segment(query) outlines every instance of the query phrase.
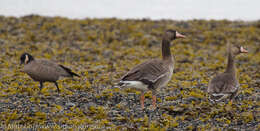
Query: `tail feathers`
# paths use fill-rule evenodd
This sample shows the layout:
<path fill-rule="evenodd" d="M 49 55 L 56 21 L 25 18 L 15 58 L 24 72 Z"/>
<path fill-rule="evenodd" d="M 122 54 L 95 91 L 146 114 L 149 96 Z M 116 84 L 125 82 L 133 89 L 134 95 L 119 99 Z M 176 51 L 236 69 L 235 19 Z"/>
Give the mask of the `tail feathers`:
<path fill-rule="evenodd" d="M 136 85 L 131 82 L 133 81 L 120 81 L 117 85 L 120 87 L 130 87 Z"/>
<path fill-rule="evenodd" d="M 117 86 L 122 87 L 126 85 L 127 84 L 122 81 L 121 80 L 118 84 L 117 82 Z"/>
<path fill-rule="evenodd" d="M 125 82 L 124 84 L 121 80 L 119 83 L 115 83 L 113 87 L 116 88 L 120 88 L 125 87 Z"/>
<path fill-rule="evenodd" d="M 229 95 L 230 94 L 226 94 L 221 93 L 217 94 L 212 94 L 209 96 L 209 100 L 212 101 L 217 102 L 222 101 L 222 100 L 227 98 Z"/>
<path fill-rule="evenodd" d="M 145 84 L 140 81 L 121 81 L 117 84 L 119 87 L 132 88 L 133 88 L 141 90 L 148 90 L 148 85 Z"/>
<path fill-rule="evenodd" d="M 72 70 L 62 65 L 58 65 L 61 67 L 68 73 L 72 76 L 71 77 L 75 76 L 80 77 L 79 75 L 71 71 Z"/>

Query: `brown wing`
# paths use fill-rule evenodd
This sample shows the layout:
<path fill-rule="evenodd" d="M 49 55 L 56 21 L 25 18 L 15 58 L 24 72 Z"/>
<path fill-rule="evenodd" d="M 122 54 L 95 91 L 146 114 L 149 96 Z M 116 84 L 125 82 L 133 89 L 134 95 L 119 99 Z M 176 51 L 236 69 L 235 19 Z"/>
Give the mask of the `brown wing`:
<path fill-rule="evenodd" d="M 210 83 L 208 88 L 208 92 L 211 93 L 232 93 L 236 91 L 238 86 L 238 83 L 235 77 L 228 73 L 223 73 L 221 74 L 220 74 L 213 78 Z"/>
<path fill-rule="evenodd" d="M 58 66 L 58 64 L 57 64 L 53 61 L 45 59 L 37 59 L 37 63 L 39 63 L 44 66 L 53 67 Z"/>
<path fill-rule="evenodd" d="M 146 84 L 150 84 L 154 83 L 159 79 L 165 75 L 169 70 L 169 68 L 165 67 L 162 60 L 157 59 L 153 60 L 147 61 L 143 63 L 138 65 L 131 70 L 122 77 L 121 80 L 125 81 L 129 80 L 130 81 L 141 81 Z"/>
<path fill-rule="evenodd" d="M 58 80 L 59 76 L 55 73 L 54 72 L 52 68 L 51 69 L 47 67 L 42 65 L 35 61 L 33 61 L 25 65 L 23 71 L 26 73 L 32 78 L 37 81 L 54 81 Z"/>
<path fill-rule="evenodd" d="M 40 67 L 42 69 L 40 70 L 45 70 L 47 74 L 48 71 L 48 74 L 54 74 L 60 76 L 66 76 L 64 77 L 68 76 L 69 78 L 70 74 L 59 65 L 56 63 L 52 61 L 44 59 L 37 59 L 37 61 L 36 61 Z"/>

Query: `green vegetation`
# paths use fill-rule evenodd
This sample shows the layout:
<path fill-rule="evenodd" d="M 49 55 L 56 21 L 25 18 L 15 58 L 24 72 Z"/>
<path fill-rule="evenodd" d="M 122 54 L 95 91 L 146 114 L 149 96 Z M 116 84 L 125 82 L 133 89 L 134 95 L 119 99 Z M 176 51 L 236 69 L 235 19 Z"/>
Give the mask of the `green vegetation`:
<path fill-rule="evenodd" d="M 224 128 L 228 130 L 260 130 L 260 103 L 259 99 L 260 83 L 260 21 L 250 22 L 221 20 L 221 21 L 209 20 L 173 21 L 169 20 L 153 21 L 145 19 L 139 20 L 97 19 L 74 20 L 58 17 L 44 17 L 31 15 L 20 18 L 0 16 L 0 121 L 4 124 L 37 124 L 42 125 L 57 124 L 56 129 L 63 129 L 62 125 L 85 125 L 90 130 L 100 129 L 113 130 L 165 130 L 175 128 L 181 130 L 216 130 Z M 154 112 L 147 108 L 143 112 L 140 108 L 139 97 L 140 92 L 133 90 L 121 90 L 114 87 L 120 77 L 135 65 L 149 59 L 161 57 L 161 36 L 164 31 L 169 28 L 177 30 L 186 35 L 186 39 L 173 41 L 171 50 L 174 54 L 176 63 L 173 77 L 167 87 L 158 90 L 157 108 Z M 237 72 L 240 83 L 240 89 L 239 94 L 233 103 L 224 103 L 213 104 L 208 101 L 206 91 L 209 80 L 218 73 L 223 72 L 226 65 L 226 43 L 240 44 L 248 49 L 249 53 L 238 56 L 236 62 Z M 45 58 L 54 60 L 72 69 L 83 77 L 72 79 L 67 78 L 59 80 L 61 94 L 56 93 L 56 87 L 51 83 L 46 83 L 44 88 L 40 93 L 38 83 L 33 81 L 25 74 L 20 72 L 19 57 L 23 52 L 28 52 L 37 58 Z M 151 99 L 145 99 L 146 108 L 151 104 Z M 146 93 L 146 98 L 151 98 L 151 93 Z"/>

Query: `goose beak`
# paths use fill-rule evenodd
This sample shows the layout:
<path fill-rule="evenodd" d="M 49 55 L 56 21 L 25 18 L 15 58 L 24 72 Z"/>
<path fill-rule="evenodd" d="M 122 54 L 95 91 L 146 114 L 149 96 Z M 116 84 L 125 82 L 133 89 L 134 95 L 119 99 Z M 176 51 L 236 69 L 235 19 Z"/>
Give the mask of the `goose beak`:
<path fill-rule="evenodd" d="M 248 53 L 248 51 L 244 48 L 241 46 L 240 48 L 240 52 L 243 53 Z"/>
<path fill-rule="evenodd" d="M 186 36 L 181 34 L 178 32 L 176 32 L 176 38 L 185 38 Z"/>

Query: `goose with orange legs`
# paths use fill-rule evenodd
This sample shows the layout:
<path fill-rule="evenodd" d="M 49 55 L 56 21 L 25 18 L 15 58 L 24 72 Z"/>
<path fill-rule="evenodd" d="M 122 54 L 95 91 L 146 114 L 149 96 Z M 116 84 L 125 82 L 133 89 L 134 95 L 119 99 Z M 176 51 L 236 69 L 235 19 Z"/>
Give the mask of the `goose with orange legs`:
<path fill-rule="evenodd" d="M 121 79 L 122 80 L 118 83 L 120 87 L 133 88 L 141 91 L 141 96 L 140 101 L 142 110 L 144 107 L 144 93 L 147 91 L 152 91 L 152 100 L 153 108 L 156 108 L 156 89 L 166 86 L 167 84 L 171 79 L 173 72 L 174 66 L 174 60 L 170 50 L 170 42 L 178 38 L 185 38 L 185 36 L 181 34 L 174 30 L 168 30 L 164 33 L 162 41 L 162 59 L 153 59 L 140 64 L 136 66 L 125 74 Z"/>

